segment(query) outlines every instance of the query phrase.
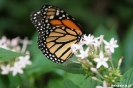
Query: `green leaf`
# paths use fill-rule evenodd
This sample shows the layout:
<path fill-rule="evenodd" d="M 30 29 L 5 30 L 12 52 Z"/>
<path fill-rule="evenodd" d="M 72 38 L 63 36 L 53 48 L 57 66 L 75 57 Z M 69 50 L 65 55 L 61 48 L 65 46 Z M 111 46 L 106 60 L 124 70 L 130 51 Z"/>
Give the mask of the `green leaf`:
<path fill-rule="evenodd" d="M 129 69 L 123 76 L 123 79 L 117 84 L 121 85 L 125 85 L 126 86 L 121 88 L 127 88 L 126 85 L 131 86 L 133 86 L 133 68 Z M 129 88 L 129 87 L 128 86 L 128 88 Z M 131 88 L 131 87 L 130 86 L 130 88 Z"/>
<path fill-rule="evenodd" d="M 81 64 L 73 63 L 72 63 L 65 65 L 66 66 L 60 65 L 56 66 L 56 68 L 58 68 L 70 73 L 77 74 L 85 74 L 85 70 L 83 69 L 82 68 Z"/>
<path fill-rule="evenodd" d="M 124 60 L 123 62 L 124 66 L 123 64 L 124 70 L 124 71 L 132 67 L 133 67 L 133 40 L 132 42 L 133 38 L 133 23 L 132 23 L 127 32 L 125 36 L 124 34 L 125 37 L 122 44 L 123 44 L 123 55 L 125 59 Z"/>
<path fill-rule="evenodd" d="M 1 48 L 0 49 L 0 60 L 7 60 L 15 58 L 20 56 L 24 56 L 25 54 L 13 52 L 13 51 L 8 50 Z"/>
<path fill-rule="evenodd" d="M 20 86 L 20 84 L 22 80 L 21 81 L 19 75 L 13 76 L 11 75 L 13 74 L 9 74 L 8 76 L 9 80 L 9 86 L 8 84 L 9 88 L 16 88 L 19 84 Z"/>
<path fill-rule="evenodd" d="M 78 85 L 74 84 L 75 83 L 70 80 L 67 79 L 64 81 L 63 88 L 80 88 Z"/>
<path fill-rule="evenodd" d="M 65 77 L 65 78 L 70 79 L 72 80 L 70 81 L 72 81 L 76 84 L 81 88 L 96 88 L 96 85 L 100 85 L 101 84 L 93 80 L 92 79 L 91 77 L 85 78 L 87 77 L 80 74 L 73 74 L 67 73 Z"/>
<path fill-rule="evenodd" d="M 47 86 L 48 84 L 48 88 L 62 88 L 63 87 L 62 83 L 63 85 L 63 76 L 62 78 L 56 75 L 54 76 L 56 77 L 52 77 L 51 76 L 52 80 L 49 80 Z"/>
<path fill-rule="evenodd" d="M 8 88 L 9 84 L 9 80 L 7 76 L 5 75 L 1 75 L 0 73 L 0 88 Z"/>

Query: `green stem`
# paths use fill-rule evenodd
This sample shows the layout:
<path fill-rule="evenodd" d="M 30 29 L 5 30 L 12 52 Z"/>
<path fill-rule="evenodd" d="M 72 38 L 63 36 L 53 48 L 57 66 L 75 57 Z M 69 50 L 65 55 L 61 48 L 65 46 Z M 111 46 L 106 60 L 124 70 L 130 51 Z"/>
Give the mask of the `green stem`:
<path fill-rule="evenodd" d="M 109 60 L 114 71 L 114 66 L 112 60 L 112 58 L 109 58 Z"/>

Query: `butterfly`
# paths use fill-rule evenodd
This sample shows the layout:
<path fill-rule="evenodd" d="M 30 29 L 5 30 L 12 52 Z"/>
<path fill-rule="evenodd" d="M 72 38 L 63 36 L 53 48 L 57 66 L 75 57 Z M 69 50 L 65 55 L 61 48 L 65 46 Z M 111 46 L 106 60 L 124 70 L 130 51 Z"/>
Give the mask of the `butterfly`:
<path fill-rule="evenodd" d="M 83 31 L 82 27 L 75 21 L 75 19 L 63 10 L 55 6 L 47 5 L 46 5 L 42 7 L 40 11 L 38 11 L 31 13 L 30 17 L 33 24 L 34 25 L 38 32 L 38 47 L 47 58 L 56 63 L 62 63 L 69 59 L 72 54 L 71 45 L 79 43 L 80 40 L 83 34 L 84 34 Z"/>

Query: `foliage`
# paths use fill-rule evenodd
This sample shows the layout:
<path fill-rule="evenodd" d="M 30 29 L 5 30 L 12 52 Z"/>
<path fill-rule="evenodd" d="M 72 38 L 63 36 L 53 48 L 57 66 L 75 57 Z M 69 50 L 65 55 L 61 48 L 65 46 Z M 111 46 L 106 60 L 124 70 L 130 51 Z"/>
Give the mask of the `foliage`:
<path fill-rule="evenodd" d="M 80 87 L 76 85 L 70 80 L 65 80 L 64 83 L 63 88 L 80 88 Z"/>
<path fill-rule="evenodd" d="M 133 76 L 132 78 L 133 74 L 133 68 L 129 69 L 125 74 L 124 72 L 123 79 L 118 83 L 116 83 L 124 86 L 120 88 L 126 88 L 127 86 L 130 87 L 133 85 Z M 125 84 L 126 84 L 126 86 L 122 85 Z"/>
<path fill-rule="evenodd" d="M 126 71 L 131 68 L 133 67 L 133 40 L 132 42 L 133 34 L 133 1 L 131 0 L 108 0 L 110 1 L 104 0 L 84 0 L 80 1 L 74 0 L 38 0 L 0 0 L 0 37 L 4 35 L 5 35 L 9 38 L 13 38 L 19 36 L 23 38 L 23 37 L 28 36 L 32 41 L 34 43 L 27 48 L 30 50 L 32 65 L 28 66 L 24 71 L 24 74 L 18 75 L 14 77 L 11 74 L 7 75 L 0 75 L 0 88 L 64 88 L 68 88 L 63 86 L 65 85 L 71 84 L 72 85 L 77 87 L 75 88 L 94 88 L 97 84 L 89 78 L 85 79 L 85 77 L 80 74 L 71 74 L 55 68 L 59 64 L 56 64 L 47 59 L 41 52 L 38 48 L 37 45 L 37 33 L 35 29 L 30 20 L 30 13 L 34 11 L 40 10 L 41 6 L 49 4 L 49 5 L 53 5 L 57 6 L 61 8 L 73 16 L 82 26 L 86 32 L 86 33 L 90 33 L 95 35 L 96 36 L 103 34 L 107 40 L 113 37 L 118 40 L 119 45 L 120 47 L 114 52 L 118 53 L 113 55 L 114 58 L 120 58 L 121 55 L 125 57 L 122 63 L 121 70 L 123 74 L 124 72 L 124 78 L 122 82 L 119 83 L 121 83 L 126 82 L 131 80 L 132 82 L 132 79 L 126 79 L 126 76 L 131 75 L 132 78 L 132 69 L 127 72 Z M 114 59 L 115 66 L 117 65 L 118 59 Z M 10 56 L 8 59 L 14 58 Z M 63 81 L 65 80 L 63 79 L 71 79 L 69 80 Z M 0 58 L 1 60 L 1 55 Z"/>
<path fill-rule="evenodd" d="M 25 54 L 13 52 L 13 51 L 8 50 L 1 48 L 0 49 L 0 60 L 2 61 L 3 60 L 7 60 L 15 58 L 15 57 L 24 56 Z"/>

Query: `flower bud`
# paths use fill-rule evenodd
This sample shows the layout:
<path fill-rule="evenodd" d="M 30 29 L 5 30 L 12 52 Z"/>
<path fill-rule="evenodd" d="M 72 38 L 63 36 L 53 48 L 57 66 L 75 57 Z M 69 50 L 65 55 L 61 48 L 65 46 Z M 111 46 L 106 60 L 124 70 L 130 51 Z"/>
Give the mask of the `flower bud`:
<path fill-rule="evenodd" d="M 118 70 L 120 66 L 124 57 L 122 55 L 118 62 Z"/>
<path fill-rule="evenodd" d="M 105 49 L 106 54 L 111 58 L 112 53 L 111 52 L 109 49 Z"/>
<path fill-rule="evenodd" d="M 90 68 L 91 71 L 97 74 L 98 72 L 96 68 Z"/>
<path fill-rule="evenodd" d="M 97 78 L 93 76 L 94 77 L 90 77 L 94 80 L 99 80 Z"/>

